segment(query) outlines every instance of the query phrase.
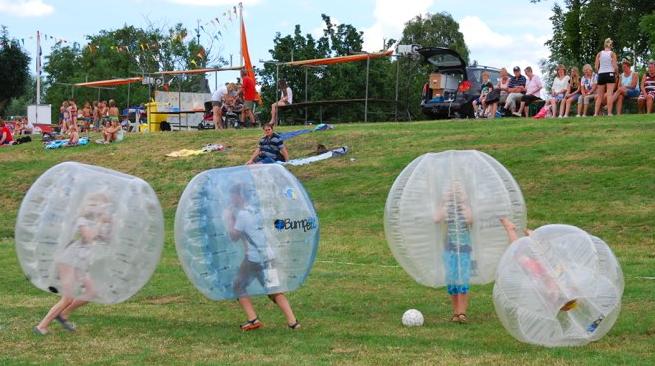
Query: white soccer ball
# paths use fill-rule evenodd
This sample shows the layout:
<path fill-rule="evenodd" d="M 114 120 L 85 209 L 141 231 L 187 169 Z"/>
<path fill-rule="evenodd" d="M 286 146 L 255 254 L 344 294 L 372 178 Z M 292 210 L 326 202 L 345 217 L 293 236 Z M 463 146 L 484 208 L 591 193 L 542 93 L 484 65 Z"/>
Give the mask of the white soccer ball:
<path fill-rule="evenodd" d="M 409 327 L 422 326 L 424 322 L 424 318 L 421 312 L 415 309 L 409 309 L 403 314 L 402 319 L 402 324 L 407 327 Z"/>

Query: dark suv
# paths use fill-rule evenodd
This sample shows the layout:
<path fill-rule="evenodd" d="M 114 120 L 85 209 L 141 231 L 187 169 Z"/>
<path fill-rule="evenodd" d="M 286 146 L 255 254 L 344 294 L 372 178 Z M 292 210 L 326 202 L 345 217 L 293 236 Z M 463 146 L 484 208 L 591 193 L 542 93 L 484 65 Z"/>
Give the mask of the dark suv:
<path fill-rule="evenodd" d="M 499 78 L 499 69 L 483 66 L 466 66 L 465 62 L 457 52 L 450 49 L 433 47 L 435 48 L 422 48 L 418 50 L 424 61 L 434 66 L 430 76 L 431 80 L 424 85 L 422 96 L 421 107 L 423 113 L 431 119 L 448 118 L 474 118 L 472 102 L 480 96 L 482 73 L 486 70 L 490 76 L 489 80 L 493 85 L 497 85 Z"/>

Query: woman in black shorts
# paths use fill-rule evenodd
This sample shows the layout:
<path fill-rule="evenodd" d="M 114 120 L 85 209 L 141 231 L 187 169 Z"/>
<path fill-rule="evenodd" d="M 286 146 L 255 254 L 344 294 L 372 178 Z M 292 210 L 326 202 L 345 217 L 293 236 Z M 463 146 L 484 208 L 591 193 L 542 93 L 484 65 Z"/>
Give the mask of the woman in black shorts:
<path fill-rule="evenodd" d="M 594 116 L 598 116 L 602 104 L 606 99 L 608 116 L 612 116 L 613 108 L 613 95 L 616 82 L 617 68 L 617 59 L 616 55 L 612 50 L 613 41 L 608 37 L 604 42 L 604 50 L 600 51 L 596 56 L 595 65 L 598 75 L 598 80 L 597 84 Z"/>

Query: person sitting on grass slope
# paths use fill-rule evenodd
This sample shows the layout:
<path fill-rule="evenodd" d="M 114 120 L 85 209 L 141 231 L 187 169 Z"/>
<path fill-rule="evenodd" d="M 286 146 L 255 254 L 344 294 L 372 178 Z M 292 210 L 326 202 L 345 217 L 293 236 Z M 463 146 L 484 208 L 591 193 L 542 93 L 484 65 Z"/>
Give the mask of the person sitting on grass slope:
<path fill-rule="evenodd" d="M 259 145 L 251 157 L 245 164 L 261 163 L 268 164 L 268 163 L 283 162 L 288 161 L 289 155 L 287 149 L 279 135 L 273 132 L 273 124 L 270 123 L 263 125 L 264 135 L 259 141 Z"/>

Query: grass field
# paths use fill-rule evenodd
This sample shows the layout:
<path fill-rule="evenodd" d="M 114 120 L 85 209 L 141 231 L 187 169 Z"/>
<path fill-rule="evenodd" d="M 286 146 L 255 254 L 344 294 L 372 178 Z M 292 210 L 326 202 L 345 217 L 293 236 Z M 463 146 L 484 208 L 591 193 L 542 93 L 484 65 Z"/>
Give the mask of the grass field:
<path fill-rule="evenodd" d="M 176 202 L 190 179 L 205 169 L 242 164 L 249 156 L 261 130 L 130 135 L 123 143 L 46 151 L 37 142 L 0 150 L 0 356 L 0 364 L 391 364 L 436 364 L 655 365 L 655 118 L 641 115 L 598 119 L 463 121 L 337 125 L 334 130 L 297 137 L 288 143 L 293 158 L 309 154 L 319 142 L 327 146 L 348 145 L 352 150 L 348 156 L 290 169 L 303 183 L 314 201 L 321 223 L 321 240 L 317 260 L 306 284 L 288 296 L 303 327 L 298 333 L 287 330 L 282 314 L 265 297 L 254 300 L 266 328 L 243 334 L 237 326 L 245 318 L 236 302 L 213 302 L 204 298 L 187 279 L 178 262 L 173 240 L 173 224 Z M 473 286 L 468 325 L 450 324 L 450 301 L 444 289 L 428 289 L 417 284 L 394 262 L 383 233 L 383 208 L 390 185 L 406 164 L 421 154 L 451 149 L 477 149 L 492 155 L 510 170 L 523 190 L 528 209 L 529 225 L 534 228 L 547 223 L 574 224 L 606 240 L 621 261 L 626 283 L 621 316 L 607 337 L 583 347 L 547 349 L 519 343 L 505 331 L 495 315 L 491 297 L 492 285 Z M 34 288 L 23 276 L 14 251 L 13 232 L 18 206 L 31 183 L 48 168 L 67 159 L 94 164 L 142 177 L 154 187 L 165 211 L 166 235 L 164 255 L 152 279 L 138 294 L 125 303 L 110 306 L 88 305 L 72 316 L 79 332 L 70 335 L 53 323 L 50 334 L 42 338 L 32 335 L 31 329 L 58 298 Z M 232 146 L 229 151 L 186 158 L 165 158 L 164 153 L 183 148 L 198 148 L 213 141 Z M 421 309 L 426 319 L 425 327 L 409 329 L 401 326 L 400 317 L 407 308 Z"/>

